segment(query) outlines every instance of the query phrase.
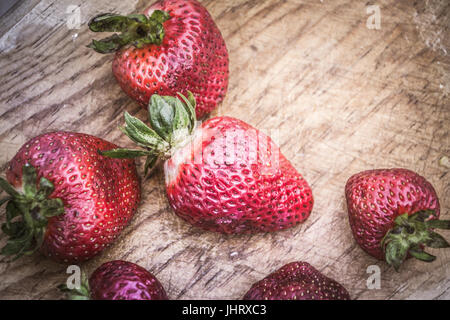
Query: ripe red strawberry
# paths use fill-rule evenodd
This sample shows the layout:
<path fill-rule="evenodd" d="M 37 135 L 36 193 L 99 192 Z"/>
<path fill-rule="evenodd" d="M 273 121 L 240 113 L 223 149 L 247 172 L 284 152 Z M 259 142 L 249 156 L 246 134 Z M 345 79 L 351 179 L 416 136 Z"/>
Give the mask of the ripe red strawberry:
<path fill-rule="evenodd" d="M 349 300 L 350 296 L 346 289 L 336 281 L 325 276 L 309 264 L 305 262 L 294 262 L 286 265 L 281 268 L 260 281 L 254 284 L 248 292 L 244 296 L 243 300 Z"/>
<path fill-rule="evenodd" d="M 435 228 L 450 229 L 450 221 L 437 220 L 440 214 L 439 200 L 433 187 L 425 178 L 409 170 L 403 169 L 378 169 L 359 173 L 351 177 L 348 181 L 345 188 L 350 225 L 357 243 L 369 254 L 381 260 L 385 260 L 397 270 L 408 254 L 423 261 L 432 262 L 435 257 L 423 251 L 423 247 L 443 248 L 449 246 L 446 240 L 431 230 Z"/>
<path fill-rule="evenodd" d="M 39 249 L 47 256 L 59 262 L 72 263 L 87 260 L 101 251 L 116 238 L 134 214 L 140 199 L 140 188 L 134 161 L 113 159 L 100 155 L 98 151 L 117 147 L 113 144 L 93 136 L 79 133 L 61 132 L 54 132 L 38 136 L 25 143 L 10 162 L 6 175 L 8 182 L 0 177 L 0 186 L 10 195 L 2 203 L 9 199 L 6 209 L 6 222 L 1 228 L 10 238 L 1 254 L 18 256 L 30 254 Z"/>
<path fill-rule="evenodd" d="M 150 97 L 154 94 L 167 95 L 175 95 L 179 92 L 186 94 L 188 90 L 193 92 L 198 102 L 196 111 L 199 118 L 215 109 L 222 101 L 227 91 L 229 70 L 228 53 L 225 43 L 219 30 L 207 10 L 197 0 L 165 0 L 157 2 L 145 10 L 144 14 L 124 16 L 112 14 L 102 14 L 93 18 L 89 24 L 90 29 L 95 32 L 103 31 L 116 32 L 122 33 L 99 41 L 93 41 L 90 47 L 101 53 L 108 53 L 116 51 L 113 63 L 113 72 L 122 89 L 132 98 L 147 108 Z"/>
<path fill-rule="evenodd" d="M 60 290 L 69 293 L 69 298 L 73 300 L 168 300 L 167 296 L 163 287 L 156 277 L 140 266 L 130 262 L 117 260 L 105 263 L 95 270 L 87 282 L 84 278 L 79 289 L 75 289 L 69 290 L 66 285 L 59 286 Z"/>
<path fill-rule="evenodd" d="M 161 158 L 166 161 L 164 166 L 168 199 L 176 214 L 192 224 L 207 230 L 230 234 L 237 233 L 269 232 L 292 227 L 308 218 L 313 206 L 313 196 L 310 188 L 303 178 L 283 155 L 271 139 L 245 122 L 229 117 L 216 117 L 196 126 L 194 109 L 196 100 L 190 95 L 189 100 L 182 96 L 184 102 L 174 97 L 153 95 L 149 107 L 152 130 L 142 122 L 126 113 L 125 117 L 126 125 L 122 130 L 137 144 L 147 149 L 148 156 L 146 168 L 153 166 L 157 158 Z M 135 157 L 135 149 L 129 154 L 125 148 L 102 153 L 112 157 Z"/>

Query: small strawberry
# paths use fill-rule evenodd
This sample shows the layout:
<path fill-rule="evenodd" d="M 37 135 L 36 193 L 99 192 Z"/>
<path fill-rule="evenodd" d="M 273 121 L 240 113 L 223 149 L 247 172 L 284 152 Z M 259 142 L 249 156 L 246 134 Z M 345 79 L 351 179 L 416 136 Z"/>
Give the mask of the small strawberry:
<path fill-rule="evenodd" d="M 165 290 L 157 278 L 145 269 L 134 263 L 118 260 L 105 263 L 95 270 L 88 282 L 84 274 L 80 288 L 69 290 L 65 284 L 58 287 L 62 292 L 68 292 L 69 299 L 74 300 L 168 300 Z"/>
<path fill-rule="evenodd" d="M 248 124 L 240 120 L 228 117 L 216 117 L 196 126 L 195 117 L 195 100 L 192 94 L 187 98 L 180 94 L 183 101 L 174 97 L 153 95 L 149 106 L 150 120 L 153 129 L 149 128 L 141 121 L 125 113 L 126 126 L 121 130 L 132 140 L 140 146 L 146 148 L 147 156 L 146 170 L 155 165 L 158 158 L 166 161 L 164 165 L 166 188 L 169 202 L 177 215 L 194 225 L 207 230 L 230 234 L 240 233 L 268 232 L 289 228 L 308 219 L 313 206 L 313 196 L 310 188 L 305 180 L 282 154 L 279 149 L 271 139 Z M 137 150 L 117 149 L 102 153 L 112 157 L 136 157 Z"/>
<path fill-rule="evenodd" d="M 361 172 L 351 177 L 348 181 L 345 188 L 350 225 L 355 239 L 360 246 L 369 254 L 378 259 L 384 260 L 397 270 L 408 255 L 427 262 L 435 261 L 435 257 L 423 251 L 423 247 L 428 246 L 434 248 L 444 248 L 450 246 L 446 240 L 432 230 L 435 228 L 450 229 L 450 221 L 438 220 L 440 213 L 439 200 L 433 187 L 426 179 L 412 171 L 404 169 L 379 169 Z"/>
<path fill-rule="evenodd" d="M 248 292 L 244 296 L 243 300 L 349 300 L 350 296 L 346 289 L 336 281 L 325 276 L 309 264 L 305 262 L 294 262 L 286 265 L 281 268 L 260 281 L 254 284 Z"/>
<path fill-rule="evenodd" d="M 186 94 L 188 90 L 193 92 L 198 102 L 196 111 L 199 118 L 215 109 L 223 100 L 228 88 L 229 65 L 227 48 L 220 32 L 207 10 L 197 0 L 164 0 L 157 2 L 145 10 L 143 14 L 134 14 L 127 16 L 122 16 L 114 14 L 102 14 L 95 17 L 89 22 L 89 29 L 95 32 L 121 32 L 100 41 L 93 40 L 90 47 L 100 53 L 107 53 L 116 52 L 113 64 L 113 72 L 122 89 L 132 98 L 140 103 L 143 107 L 147 107 L 150 98 L 153 94 L 168 95 L 174 95 L 178 92 Z"/>
<path fill-rule="evenodd" d="M 0 177 L 0 187 L 10 195 L 1 202 L 6 204 L 6 222 L 2 226 L 2 231 L 10 237 L 1 254 L 18 256 L 31 254 L 37 250 L 59 262 L 72 263 L 87 260 L 101 251 L 118 236 L 135 212 L 140 198 L 140 188 L 134 161 L 113 159 L 99 155 L 98 151 L 118 147 L 113 144 L 93 136 L 79 133 L 61 132 L 54 132 L 38 136 L 25 143 L 10 162 L 6 175 L 7 181 Z"/>

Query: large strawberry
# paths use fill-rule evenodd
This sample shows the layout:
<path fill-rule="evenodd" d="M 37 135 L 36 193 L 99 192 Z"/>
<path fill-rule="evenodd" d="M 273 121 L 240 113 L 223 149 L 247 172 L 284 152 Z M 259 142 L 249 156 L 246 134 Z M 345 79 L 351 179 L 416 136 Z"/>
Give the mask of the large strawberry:
<path fill-rule="evenodd" d="M 404 169 L 380 169 L 361 172 L 351 177 L 348 181 L 345 188 L 350 225 L 355 239 L 360 246 L 369 254 L 392 265 L 397 270 L 408 255 L 427 262 L 432 262 L 436 258 L 423 250 L 424 246 L 436 248 L 444 248 L 450 246 L 444 238 L 432 230 L 436 228 L 450 229 L 450 221 L 438 220 L 440 213 L 439 200 L 433 187 L 426 179 L 412 171 Z"/>
<path fill-rule="evenodd" d="M 195 100 L 191 93 L 188 99 L 181 95 L 182 100 L 174 97 L 153 95 L 149 107 L 151 129 L 139 120 L 125 113 L 126 126 L 122 130 L 135 142 L 146 149 L 147 157 L 146 169 L 153 166 L 158 158 L 165 160 L 164 166 L 168 199 L 176 214 L 192 224 L 207 230 L 225 233 L 246 233 L 274 231 L 291 227 L 307 219 L 313 207 L 313 196 L 310 188 L 305 180 L 282 154 L 279 149 L 271 139 L 248 124 L 240 120 L 228 117 L 216 117 L 196 126 L 195 117 Z M 112 157 L 136 157 L 137 150 L 118 149 L 102 153 Z"/>
<path fill-rule="evenodd" d="M 117 260 L 105 263 L 98 267 L 90 277 L 88 282 L 83 274 L 82 282 L 79 288 L 69 290 L 66 284 L 58 287 L 64 292 L 69 292 L 68 297 L 73 300 L 168 300 L 167 296 L 163 287 L 156 277 L 140 266 L 126 261 Z"/>
<path fill-rule="evenodd" d="M 153 94 L 168 95 L 176 95 L 178 91 L 186 95 L 188 90 L 193 92 L 198 102 L 196 111 L 199 118 L 212 111 L 224 99 L 228 86 L 229 65 L 227 48 L 220 32 L 207 10 L 197 0 L 164 0 L 157 2 L 145 10 L 143 14 L 135 14 L 127 16 L 122 16 L 114 14 L 102 14 L 93 18 L 89 24 L 90 29 L 95 32 L 107 31 L 120 33 L 99 41 L 94 40 L 90 47 L 101 53 L 116 52 L 113 64 L 113 72 L 122 89 L 145 108 Z"/>
<path fill-rule="evenodd" d="M 6 221 L 1 228 L 10 238 L 1 253 L 7 255 L 28 255 L 39 249 L 47 256 L 59 262 L 72 263 L 87 260 L 101 251 L 118 236 L 135 212 L 140 198 L 140 187 L 134 161 L 113 159 L 100 155 L 98 151 L 111 149 L 118 146 L 93 136 L 79 133 L 61 132 L 54 132 L 38 136 L 25 143 L 10 162 L 6 175 L 8 182 L 0 177 L 0 185 L 9 195 L 3 202 L 8 201 L 6 208 Z"/>
<path fill-rule="evenodd" d="M 260 281 L 254 284 L 248 292 L 244 296 L 243 300 L 349 300 L 350 297 L 346 289 L 336 281 L 325 276 L 309 264 L 305 262 L 293 262 L 284 266 Z"/>

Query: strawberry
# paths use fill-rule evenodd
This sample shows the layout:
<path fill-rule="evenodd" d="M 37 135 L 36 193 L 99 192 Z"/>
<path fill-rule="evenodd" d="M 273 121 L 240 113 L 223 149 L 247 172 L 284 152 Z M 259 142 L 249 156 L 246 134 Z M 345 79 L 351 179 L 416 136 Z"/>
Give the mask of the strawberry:
<path fill-rule="evenodd" d="M 284 266 L 260 281 L 254 284 L 248 292 L 244 296 L 243 300 L 349 300 L 350 296 L 346 289 L 336 281 L 325 276 L 309 264 L 305 262 L 293 262 Z"/>
<path fill-rule="evenodd" d="M 228 117 L 217 117 L 197 125 L 195 118 L 195 99 L 190 92 L 189 99 L 180 94 L 180 99 L 169 96 L 152 95 L 149 107 L 151 129 L 138 119 L 125 113 L 126 126 L 121 130 L 147 153 L 146 171 L 156 163 L 158 158 L 165 161 L 164 165 L 166 189 L 169 202 L 176 214 L 193 225 L 207 230 L 229 234 L 240 233 L 269 232 L 292 227 L 308 218 L 313 206 L 313 196 L 310 188 L 305 180 L 282 154 L 279 149 L 271 139 L 248 124 L 240 120 Z M 116 149 L 101 153 L 113 157 L 135 157 L 139 150 Z"/>
<path fill-rule="evenodd" d="M 229 70 L 228 52 L 221 33 L 207 10 L 197 0 L 165 0 L 157 2 L 145 10 L 143 14 L 134 14 L 127 16 L 122 16 L 114 14 L 102 14 L 95 17 L 89 22 L 89 29 L 95 32 L 121 32 L 100 41 L 93 40 L 89 47 L 100 53 L 107 53 L 116 52 L 113 63 L 113 73 L 122 89 L 132 98 L 146 108 L 150 98 L 155 93 L 162 95 L 174 95 L 178 92 L 186 94 L 188 90 L 193 92 L 198 102 L 196 109 L 197 116 L 200 118 L 214 109 L 222 102 L 227 91 Z"/>
<path fill-rule="evenodd" d="M 10 196 L 1 202 L 7 202 L 6 211 L 6 221 L 1 228 L 10 238 L 1 253 L 5 255 L 28 255 L 37 250 L 59 262 L 72 263 L 87 260 L 101 251 L 116 238 L 134 214 L 140 199 L 140 186 L 134 161 L 113 159 L 99 155 L 98 150 L 107 150 L 118 146 L 93 136 L 79 133 L 61 132 L 54 132 L 38 136 L 25 143 L 10 162 L 6 175 L 7 181 L 0 177 L 0 185 Z"/>
<path fill-rule="evenodd" d="M 356 242 L 369 254 L 378 259 L 384 260 L 398 270 L 402 263 L 409 255 L 423 261 L 430 262 L 437 258 L 423 251 L 424 246 L 435 248 L 442 248 L 450 246 L 446 240 L 431 229 L 437 228 L 450 229 L 450 221 L 438 220 L 440 213 L 439 200 L 433 187 L 426 179 L 414 172 L 406 169 L 380 169 L 365 171 L 354 175 L 348 180 L 345 189 L 350 225 Z"/>
<path fill-rule="evenodd" d="M 164 300 L 168 300 L 166 293 L 163 287 L 156 277 L 139 265 L 130 262 L 118 260 L 105 263 L 98 267 L 87 281 L 84 273 L 80 288 L 72 289 L 68 289 L 67 285 L 58 286 L 60 290 L 68 293 L 69 299 L 74 300 Z"/>

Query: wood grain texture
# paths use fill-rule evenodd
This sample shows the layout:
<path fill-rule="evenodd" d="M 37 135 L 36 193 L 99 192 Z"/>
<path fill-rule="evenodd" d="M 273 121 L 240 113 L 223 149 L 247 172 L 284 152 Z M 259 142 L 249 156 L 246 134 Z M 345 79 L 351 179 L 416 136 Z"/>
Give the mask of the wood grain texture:
<path fill-rule="evenodd" d="M 114 259 L 124 259 L 137 263 L 153 272 L 164 285 L 171 299 L 240 299 L 253 283 L 286 263 L 297 260 L 307 261 L 321 271 L 342 283 L 355 299 L 450 299 L 450 250 L 429 250 L 439 258 L 431 264 L 407 261 L 399 274 L 363 252 L 352 239 L 344 201 L 344 185 L 351 175 L 365 169 L 385 167 L 404 167 L 417 171 L 433 184 L 440 198 L 443 218 L 450 218 L 450 193 L 449 166 L 438 162 L 445 156 L 450 157 L 450 5 L 446 0 L 421 2 L 386 0 L 373 2 L 342 0 L 225 0 L 203 0 L 222 32 L 230 53 L 230 88 L 225 101 L 215 115 L 224 114 L 242 119 L 274 136 L 284 154 L 305 177 L 313 189 L 315 205 L 312 215 L 304 224 L 293 229 L 271 234 L 228 236 L 204 232 L 185 223 L 172 212 L 166 199 L 161 168 L 143 182 L 143 201 L 135 217 L 116 243 L 99 256 L 81 267 L 89 273 L 102 263 Z M 103 56 L 85 48 L 94 35 L 87 31 L 86 23 L 93 15 L 107 11 L 128 13 L 140 11 L 152 1 L 120 1 L 43 0 L 28 2 L 29 12 L 8 13 L 15 24 L 0 22 L 0 167 L 3 174 L 8 161 L 25 141 L 38 134 L 61 129 L 93 134 L 125 146 L 132 146 L 117 128 L 125 110 L 145 120 L 145 112 L 121 91 L 111 73 L 112 56 Z M 0 299 L 58 299 L 62 296 L 54 287 L 66 280 L 65 267 L 37 255 L 12 262 L 0 257 Z M 366 267 L 376 264 L 381 268 L 381 290 L 369 290 L 366 285 Z M 366 6 L 379 4 L 381 12 L 381 30 L 368 30 Z M 77 5 L 81 8 L 82 27 L 72 31 L 66 26 L 68 5 Z M 450 239 L 450 231 L 442 234 Z M 5 218 L 2 208 L 0 222 Z M 1 235 L 0 246 L 6 241 Z"/>

